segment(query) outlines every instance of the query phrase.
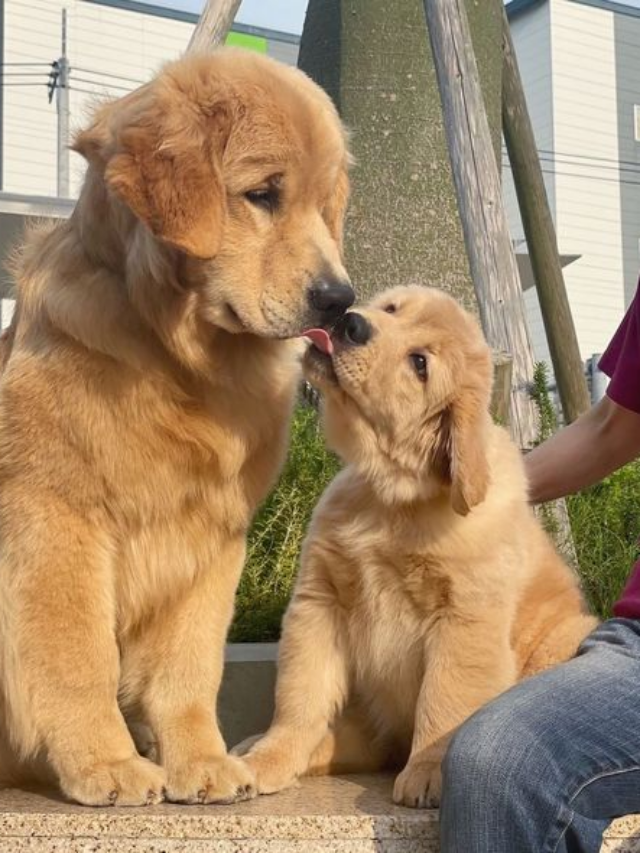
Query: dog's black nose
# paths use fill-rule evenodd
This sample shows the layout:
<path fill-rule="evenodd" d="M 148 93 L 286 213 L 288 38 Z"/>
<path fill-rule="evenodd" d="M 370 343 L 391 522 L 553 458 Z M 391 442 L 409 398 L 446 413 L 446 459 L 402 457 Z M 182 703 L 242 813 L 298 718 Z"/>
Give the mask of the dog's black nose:
<path fill-rule="evenodd" d="M 309 301 L 312 307 L 320 314 L 322 323 L 331 323 L 340 317 L 353 303 L 355 299 L 355 294 L 349 282 L 327 277 L 314 281 L 309 291 Z"/>
<path fill-rule="evenodd" d="M 349 312 L 341 318 L 334 331 L 334 335 L 347 343 L 360 346 L 365 344 L 371 339 L 373 330 L 371 324 L 361 315 L 355 312 Z"/>

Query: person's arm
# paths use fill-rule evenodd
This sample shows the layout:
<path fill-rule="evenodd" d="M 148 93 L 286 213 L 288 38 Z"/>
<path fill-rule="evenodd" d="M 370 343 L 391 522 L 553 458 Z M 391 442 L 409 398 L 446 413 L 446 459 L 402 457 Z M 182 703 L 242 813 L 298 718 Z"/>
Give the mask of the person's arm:
<path fill-rule="evenodd" d="M 640 455 L 640 415 L 613 402 L 609 397 L 605 396 L 602 400 L 572 424 L 560 431 L 525 456 L 525 463 L 529 484 L 529 498 L 532 503 L 538 503 L 563 497 L 592 485 Z"/>

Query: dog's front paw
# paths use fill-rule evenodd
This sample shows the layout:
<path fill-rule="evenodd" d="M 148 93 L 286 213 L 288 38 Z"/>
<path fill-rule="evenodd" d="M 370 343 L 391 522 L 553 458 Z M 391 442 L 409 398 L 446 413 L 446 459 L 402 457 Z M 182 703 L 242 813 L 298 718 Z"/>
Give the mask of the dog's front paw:
<path fill-rule="evenodd" d="M 430 761 L 426 760 L 410 761 L 397 778 L 394 785 L 393 797 L 394 803 L 414 808 L 433 808 L 439 806 L 441 790 L 441 765 L 439 760 Z"/>
<path fill-rule="evenodd" d="M 292 786 L 297 782 L 297 775 L 289 753 L 274 747 L 266 747 L 260 748 L 260 743 L 241 759 L 248 765 L 255 777 L 258 794 L 272 794 Z"/>
<path fill-rule="evenodd" d="M 160 803 L 164 797 L 165 775 L 162 768 L 142 757 L 136 756 L 124 760 L 98 763 L 72 774 L 60 773 L 60 783 L 64 792 L 79 803 L 90 806 L 142 806 Z"/>
<path fill-rule="evenodd" d="M 169 769 L 166 790 L 166 799 L 171 802 L 192 804 L 196 803 L 205 804 L 211 803 L 226 804 L 249 799 L 257 794 L 253 772 L 239 759 L 229 755 L 190 762 Z"/>

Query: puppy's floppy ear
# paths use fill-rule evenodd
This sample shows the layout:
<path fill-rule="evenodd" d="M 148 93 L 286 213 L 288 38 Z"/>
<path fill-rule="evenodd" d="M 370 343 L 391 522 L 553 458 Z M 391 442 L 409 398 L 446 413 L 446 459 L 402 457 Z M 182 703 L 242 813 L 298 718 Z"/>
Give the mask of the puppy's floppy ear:
<path fill-rule="evenodd" d="M 484 500 L 489 484 L 489 468 L 487 456 L 487 433 L 490 423 L 489 404 L 492 384 L 493 366 L 489 349 L 483 342 L 468 353 L 464 367 L 459 372 L 462 377 L 449 407 L 442 413 L 432 465 L 438 467 L 442 477 L 450 483 L 451 504 L 455 512 L 463 516 L 468 514 L 472 508 Z"/>
<path fill-rule="evenodd" d="M 451 504 L 456 513 L 464 516 L 468 514 L 472 508 L 484 501 L 489 483 L 489 473 L 485 440 L 487 413 L 485 394 L 475 394 L 468 389 L 465 394 L 460 396 L 451 407 L 449 418 L 450 426 L 450 458 Z"/>
<path fill-rule="evenodd" d="M 230 126 L 230 119 L 223 103 L 203 114 L 177 92 L 151 84 L 103 109 L 92 127 L 78 135 L 73 148 L 102 169 L 107 187 L 161 240 L 198 258 L 211 258 L 219 251 L 226 212 L 226 200 L 220 165 L 221 156 Z"/>

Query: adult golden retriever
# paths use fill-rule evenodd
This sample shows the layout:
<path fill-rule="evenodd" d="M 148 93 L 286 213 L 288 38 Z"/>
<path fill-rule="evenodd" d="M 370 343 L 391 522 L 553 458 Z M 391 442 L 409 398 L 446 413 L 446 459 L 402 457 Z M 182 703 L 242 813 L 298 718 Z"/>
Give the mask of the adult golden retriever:
<path fill-rule="evenodd" d="M 245 551 L 245 536 L 252 514 L 273 483 L 285 452 L 287 425 L 297 379 L 295 335 L 335 320 L 354 300 L 340 257 L 341 226 L 348 190 L 346 137 L 330 100 L 302 73 L 246 51 L 225 51 L 171 63 L 150 84 L 99 110 L 92 125 L 78 136 L 74 147 L 89 161 L 85 184 L 71 220 L 30 235 L 17 263 L 17 320 L 3 344 L 4 369 L 0 389 L 0 774 L 6 785 L 53 774 L 67 795 L 82 803 L 137 805 L 167 799 L 180 802 L 230 801 L 250 794 L 253 774 L 227 753 L 214 712 L 226 635 Z M 157 743 L 158 765 L 138 755 L 126 720 L 149 725 Z"/>
<path fill-rule="evenodd" d="M 278 791 L 306 772 L 355 772 L 375 769 L 389 763 L 404 768 L 395 782 L 394 801 L 419 808 L 437 803 L 440 789 L 440 762 L 453 730 L 475 710 L 516 681 L 570 657 L 597 621 L 587 614 L 574 574 L 561 560 L 528 506 L 522 457 L 503 429 L 493 424 L 488 411 L 492 371 L 490 352 L 474 319 L 441 291 L 415 287 L 388 291 L 362 311 L 347 313 L 337 325 L 332 343 L 320 334 L 306 361 L 308 379 L 323 392 L 327 439 L 347 463 L 318 505 L 304 548 L 294 595 L 285 617 L 279 660 L 275 717 L 269 731 L 245 756 L 262 793 Z"/>

